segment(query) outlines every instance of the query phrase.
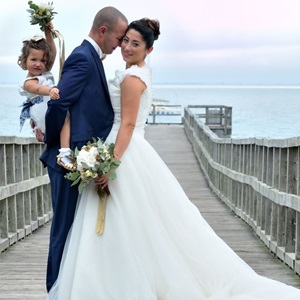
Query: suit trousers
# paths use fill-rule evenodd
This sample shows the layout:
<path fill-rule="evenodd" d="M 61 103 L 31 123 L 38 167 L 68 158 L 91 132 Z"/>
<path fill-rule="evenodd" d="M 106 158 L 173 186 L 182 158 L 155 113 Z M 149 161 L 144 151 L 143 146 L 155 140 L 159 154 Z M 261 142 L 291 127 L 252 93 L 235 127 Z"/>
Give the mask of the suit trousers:
<path fill-rule="evenodd" d="M 64 178 L 65 174 L 69 171 L 63 169 L 60 172 L 48 166 L 48 173 L 50 180 L 51 192 L 53 211 L 53 217 L 51 226 L 48 258 L 47 275 L 46 281 L 47 291 L 49 291 L 56 280 L 58 276 L 60 265 L 66 239 L 67 239 L 68 233 L 72 225 L 76 208 L 78 196 L 78 185 L 71 187 L 72 182 Z"/>

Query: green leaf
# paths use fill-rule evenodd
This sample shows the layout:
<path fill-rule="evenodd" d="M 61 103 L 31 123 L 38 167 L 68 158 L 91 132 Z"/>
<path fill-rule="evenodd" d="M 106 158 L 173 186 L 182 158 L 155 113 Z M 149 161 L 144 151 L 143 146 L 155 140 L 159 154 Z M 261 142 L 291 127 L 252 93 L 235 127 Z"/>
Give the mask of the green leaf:
<path fill-rule="evenodd" d="M 80 173 L 78 172 L 72 172 L 65 175 L 65 176 L 68 180 L 72 180 L 73 181 L 77 179 L 79 176 L 80 178 Z"/>
<path fill-rule="evenodd" d="M 82 162 L 81 164 L 83 168 L 88 169 L 90 168 L 86 163 Z"/>
<path fill-rule="evenodd" d="M 32 4 L 32 0 L 30 5 L 29 5 L 31 9 L 35 10 L 34 11 L 40 8 L 39 7 L 39 6 L 33 3 Z"/>
<path fill-rule="evenodd" d="M 84 186 L 83 182 L 81 182 L 78 187 L 79 194 L 81 194 L 83 190 Z"/>
<path fill-rule="evenodd" d="M 113 161 L 111 164 L 111 168 L 114 169 L 116 169 L 120 166 L 121 162 L 122 161 Z"/>
<path fill-rule="evenodd" d="M 79 151 L 78 147 L 77 146 L 74 151 L 76 157 L 77 155 L 78 157 Z"/>
<path fill-rule="evenodd" d="M 71 186 L 75 186 L 74 185 L 78 184 L 78 183 L 81 179 L 79 176 L 76 180 L 75 179 L 71 185 Z"/>
<path fill-rule="evenodd" d="M 115 145 L 114 143 L 111 143 L 108 148 L 108 151 L 112 154 L 113 154 Z"/>
<path fill-rule="evenodd" d="M 108 178 L 111 180 L 117 179 L 116 178 L 117 176 L 115 172 L 111 172 L 107 173 Z"/>

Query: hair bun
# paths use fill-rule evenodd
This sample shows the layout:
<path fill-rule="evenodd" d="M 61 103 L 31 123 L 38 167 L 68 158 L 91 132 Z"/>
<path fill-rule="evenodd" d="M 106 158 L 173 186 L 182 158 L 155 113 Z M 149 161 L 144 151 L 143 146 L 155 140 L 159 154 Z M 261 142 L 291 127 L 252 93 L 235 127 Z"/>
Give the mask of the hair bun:
<path fill-rule="evenodd" d="M 147 22 L 151 23 L 152 26 L 151 27 L 149 23 L 149 26 L 153 29 L 154 33 L 154 39 L 157 40 L 160 34 L 160 26 L 159 21 L 155 19 L 152 19 Z"/>
<path fill-rule="evenodd" d="M 157 40 L 160 34 L 160 26 L 159 21 L 155 19 L 144 18 L 139 21 L 141 21 L 147 23 L 148 26 L 153 30 L 154 34 L 154 40 Z"/>

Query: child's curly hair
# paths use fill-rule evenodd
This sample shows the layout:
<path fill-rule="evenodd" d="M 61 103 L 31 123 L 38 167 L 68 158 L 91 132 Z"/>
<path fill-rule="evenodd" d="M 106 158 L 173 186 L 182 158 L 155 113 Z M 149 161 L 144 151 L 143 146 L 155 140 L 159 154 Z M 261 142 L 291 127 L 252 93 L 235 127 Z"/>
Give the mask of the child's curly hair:
<path fill-rule="evenodd" d="M 23 41 L 23 46 L 21 50 L 21 54 L 18 58 L 17 64 L 24 70 L 27 70 L 26 66 L 26 62 L 32 48 L 33 49 L 40 50 L 44 51 L 44 57 L 46 61 L 46 67 L 48 71 L 52 68 L 53 64 L 53 56 L 51 50 L 51 48 L 44 38 L 42 38 L 38 40 L 37 41 L 33 39 Z"/>

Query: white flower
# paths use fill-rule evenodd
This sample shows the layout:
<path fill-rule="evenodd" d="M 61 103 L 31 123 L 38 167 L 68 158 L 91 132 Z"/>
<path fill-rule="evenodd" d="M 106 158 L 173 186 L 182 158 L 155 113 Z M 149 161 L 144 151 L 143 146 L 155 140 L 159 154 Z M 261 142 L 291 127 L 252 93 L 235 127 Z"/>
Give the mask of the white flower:
<path fill-rule="evenodd" d="M 46 4 L 48 3 L 42 3 L 38 6 L 42 9 L 51 11 L 51 9 L 52 11 L 54 7 L 50 3 Z"/>
<path fill-rule="evenodd" d="M 80 172 L 81 171 L 83 167 L 82 164 L 85 164 L 90 168 L 94 167 L 97 161 L 96 158 L 99 153 L 96 147 L 93 146 L 89 148 L 83 147 L 78 154 L 77 159 L 77 168 Z M 90 150 L 87 150 L 88 149 Z"/>

